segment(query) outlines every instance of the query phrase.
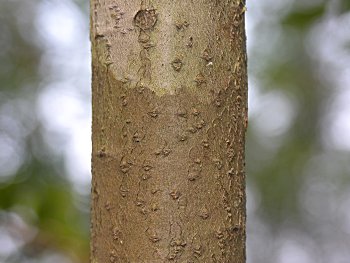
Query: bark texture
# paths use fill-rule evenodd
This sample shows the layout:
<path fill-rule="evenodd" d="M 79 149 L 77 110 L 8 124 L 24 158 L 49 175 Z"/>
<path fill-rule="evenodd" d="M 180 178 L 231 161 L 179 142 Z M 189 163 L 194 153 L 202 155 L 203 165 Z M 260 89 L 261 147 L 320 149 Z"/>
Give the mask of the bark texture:
<path fill-rule="evenodd" d="M 92 154 L 92 210 L 91 263 L 118 262 L 122 263 L 193 262 L 245 262 L 245 232 L 246 220 L 245 203 L 244 144 L 247 121 L 247 77 L 244 21 L 245 3 L 239 0 L 154 1 L 126 0 L 91 0 L 92 69 L 93 73 L 92 90 L 93 115 L 92 134 L 93 145 Z"/>

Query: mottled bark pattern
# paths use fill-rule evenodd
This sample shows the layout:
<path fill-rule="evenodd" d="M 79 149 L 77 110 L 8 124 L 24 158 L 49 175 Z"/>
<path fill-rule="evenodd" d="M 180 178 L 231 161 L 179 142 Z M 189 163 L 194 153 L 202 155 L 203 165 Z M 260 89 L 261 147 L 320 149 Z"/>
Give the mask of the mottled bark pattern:
<path fill-rule="evenodd" d="M 92 207 L 91 263 L 103 263 L 214 262 L 221 263 L 228 262 L 245 263 L 245 231 L 246 227 L 244 157 L 244 142 L 247 123 L 247 82 L 244 19 L 245 5 L 241 0 L 221 1 L 209 0 L 187 1 L 176 1 L 172 0 L 152 1 L 91 0 L 91 28 L 93 79 L 92 86 L 93 92 Z"/>

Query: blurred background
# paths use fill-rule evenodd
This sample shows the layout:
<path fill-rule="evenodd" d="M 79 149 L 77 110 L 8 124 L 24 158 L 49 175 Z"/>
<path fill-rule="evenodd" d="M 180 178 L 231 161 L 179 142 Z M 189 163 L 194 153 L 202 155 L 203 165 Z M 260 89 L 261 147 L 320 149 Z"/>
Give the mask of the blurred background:
<path fill-rule="evenodd" d="M 350 263 L 350 0 L 264 0 L 248 0 L 247 24 L 249 68 L 249 126 L 247 142 L 248 234 L 247 247 L 248 263 L 334 263 Z M 0 263 L 88 263 L 89 230 L 90 153 L 91 149 L 90 136 L 91 109 L 90 100 L 90 81 L 89 0 L 0 0 Z"/>

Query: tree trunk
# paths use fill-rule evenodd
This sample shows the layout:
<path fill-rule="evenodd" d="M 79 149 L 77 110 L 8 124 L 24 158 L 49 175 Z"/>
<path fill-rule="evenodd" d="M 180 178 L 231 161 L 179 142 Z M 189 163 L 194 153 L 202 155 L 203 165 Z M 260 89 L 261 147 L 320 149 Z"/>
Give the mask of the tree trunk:
<path fill-rule="evenodd" d="M 92 212 L 91 263 L 118 262 L 122 263 L 193 262 L 245 262 L 245 234 L 246 218 L 245 203 L 244 145 L 247 122 L 247 77 L 244 20 L 245 6 L 242 0 L 151 1 L 91 0 L 92 82 L 93 121 L 92 126 Z"/>

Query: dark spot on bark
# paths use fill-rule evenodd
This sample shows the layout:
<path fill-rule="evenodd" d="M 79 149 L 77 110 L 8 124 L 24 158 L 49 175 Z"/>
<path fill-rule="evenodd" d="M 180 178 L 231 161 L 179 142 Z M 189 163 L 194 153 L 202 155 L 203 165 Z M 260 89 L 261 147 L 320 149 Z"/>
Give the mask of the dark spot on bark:
<path fill-rule="evenodd" d="M 208 219 L 209 217 L 209 212 L 207 208 L 205 207 L 201 209 L 199 216 L 204 220 Z"/>
<path fill-rule="evenodd" d="M 156 108 L 152 110 L 153 111 L 148 112 L 148 115 L 153 118 L 157 118 L 160 113 Z"/>
<path fill-rule="evenodd" d="M 152 242 L 155 243 L 161 240 L 160 239 L 156 234 L 155 234 L 153 234 L 149 237 Z"/>
<path fill-rule="evenodd" d="M 179 142 L 183 142 L 187 140 L 188 138 L 186 134 L 179 134 L 178 136 L 178 140 Z"/>
<path fill-rule="evenodd" d="M 108 212 L 111 208 L 111 204 L 110 201 L 108 201 L 105 203 L 105 207 Z"/>
<path fill-rule="evenodd" d="M 138 41 L 142 43 L 146 43 L 149 42 L 150 38 L 150 37 L 146 32 L 142 31 L 141 31 L 138 38 Z"/>
<path fill-rule="evenodd" d="M 188 43 L 186 45 L 188 48 L 192 48 L 193 44 L 193 37 L 190 37 Z"/>
<path fill-rule="evenodd" d="M 202 129 L 205 125 L 205 121 L 203 120 L 199 121 L 196 125 L 197 130 L 198 129 Z"/>
<path fill-rule="evenodd" d="M 228 176 L 230 177 L 234 176 L 234 168 L 231 168 L 227 173 Z"/>
<path fill-rule="evenodd" d="M 157 17 L 156 13 L 154 9 L 144 9 L 146 10 L 142 10 L 138 11 L 134 18 L 134 22 L 135 26 L 136 26 L 143 30 L 148 30 L 152 28 L 153 28 L 156 23 L 157 19 Z"/>
<path fill-rule="evenodd" d="M 187 118 L 188 116 L 187 115 L 187 111 L 185 109 L 181 109 L 175 114 L 178 116 L 183 118 Z"/>
<path fill-rule="evenodd" d="M 177 29 L 178 30 L 182 30 L 186 29 L 189 25 L 190 24 L 186 21 L 182 21 L 184 22 L 179 22 L 175 23 L 175 25 Z"/>
<path fill-rule="evenodd" d="M 172 151 L 168 148 L 164 148 L 162 152 L 163 154 L 163 156 L 168 156 L 171 152 Z"/>
<path fill-rule="evenodd" d="M 120 170 L 121 168 L 122 173 L 127 173 L 129 171 L 129 167 L 127 163 L 124 161 L 122 161 L 120 165 Z"/>
<path fill-rule="evenodd" d="M 207 47 L 203 52 L 201 58 L 207 61 L 208 62 L 210 62 L 212 60 L 212 56 L 209 54 L 211 53 Z"/>
<path fill-rule="evenodd" d="M 106 156 L 105 149 L 106 148 L 102 148 L 102 149 L 98 151 L 98 157 L 102 158 Z"/>
<path fill-rule="evenodd" d="M 203 147 L 205 148 L 209 148 L 209 142 L 207 140 L 203 140 L 202 143 Z"/>
<path fill-rule="evenodd" d="M 216 99 L 215 102 L 216 107 L 221 107 L 221 100 L 220 99 Z"/>
<path fill-rule="evenodd" d="M 150 171 L 153 167 L 150 165 L 147 164 L 143 166 L 144 171 Z"/>
<path fill-rule="evenodd" d="M 206 82 L 206 80 L 202 73 L 199 73 L 196 77 L 194 81 L 196 82 L 198 87 L 199 87 Z"/>
<path fill-rule="evenodd" d="M 173 190 L 175 191 L 173 191 L 169 194 L 173 200 L 175 200 L 179 199 L 180 195 L 181 195 L 179 191 Z"/>
<path fill-rule="evenodd" d="M 197 132 L 197 128 L 193 126 L 190 127 L 186 130 L 193 134 Z"/>
<path fill-rule="evenodd" d="M 192 109 L 192 113 L 194 116 L 198 116 L 200 113 L 198 109 L 194 108 Z"/>
<path fill-rule="evenodd" d="M 171 64 L 172 66 L 175 71 L 180 71 L 182 67 L 182 63 L 181 59 L 177 58 L 174 60 L 173 60 Z"/>

